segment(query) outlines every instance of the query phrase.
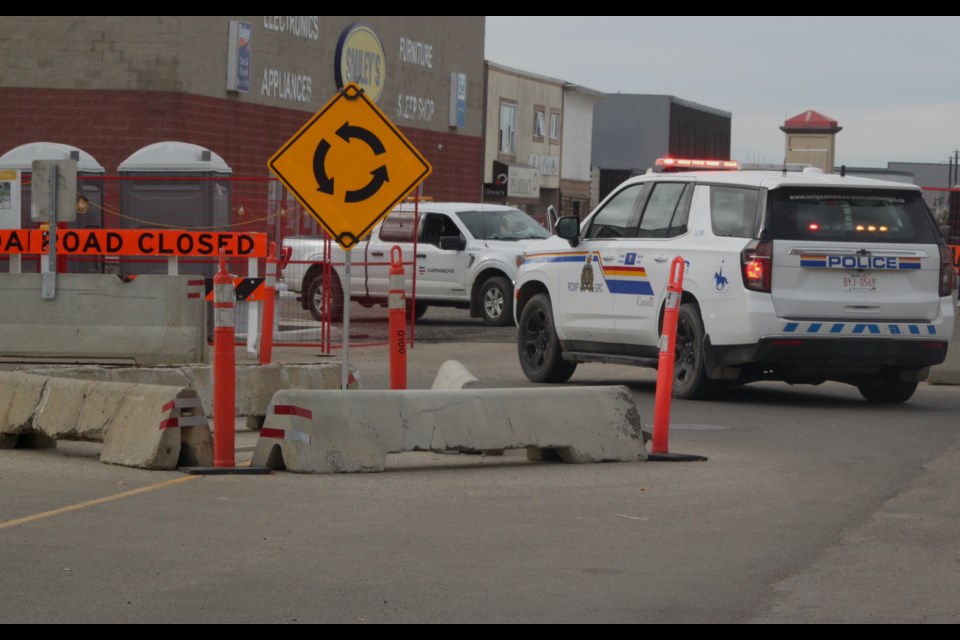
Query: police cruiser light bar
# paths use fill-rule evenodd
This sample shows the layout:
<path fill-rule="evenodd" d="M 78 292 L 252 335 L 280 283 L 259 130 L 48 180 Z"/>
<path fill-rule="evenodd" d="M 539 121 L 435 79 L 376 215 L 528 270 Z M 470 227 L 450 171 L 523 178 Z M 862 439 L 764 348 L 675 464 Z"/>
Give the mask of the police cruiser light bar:
<path fill-rule="evenodd" d="M 674 158 L 658 158 L 655 163 L 656 167 L 662 171 L 705 170 L 740 170 L 741 166 L 738 161 L 726 160 L 717 160 Z"/>

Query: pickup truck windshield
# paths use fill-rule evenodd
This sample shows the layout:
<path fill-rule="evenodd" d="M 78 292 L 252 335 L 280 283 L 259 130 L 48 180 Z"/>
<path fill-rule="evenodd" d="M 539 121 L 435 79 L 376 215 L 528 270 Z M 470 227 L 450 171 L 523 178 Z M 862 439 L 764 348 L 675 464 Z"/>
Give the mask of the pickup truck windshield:
<path fill-rule="evenodd" d="M 509 210 L 471 211 L 461 211 L 456 214 L 467 228 L 473 237 L 480 240 L 507 240 L 511 241 L 548 238 L 551 234 L 527 213 L 516 209 Z"/>

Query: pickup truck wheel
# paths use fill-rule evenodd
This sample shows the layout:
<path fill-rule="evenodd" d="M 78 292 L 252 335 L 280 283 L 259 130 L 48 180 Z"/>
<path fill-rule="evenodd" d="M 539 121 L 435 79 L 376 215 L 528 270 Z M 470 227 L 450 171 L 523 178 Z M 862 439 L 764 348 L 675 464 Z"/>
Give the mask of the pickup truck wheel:
<path fill-rule="evenodd" d="M 554 325 L 550 300 L 544 293 L 533 296 L 524 308 L 519 319 L 518 336 L 518 354 L 522 370 L 528 379 L 533 382 L 560 383 L 566 382 L 574 373 L 577 363 L 564 360 Z"/>
<path fill-rule="evenodd" d="M 911 398 L 919 384 L 914 381 L 908 382 L 900 380 L 898 375 L 894 372 L 885 374 L 877 383 L 859 385 L 858 389 L 865 400 L 875 404 L 897 404 L 905 402 Z"/>
<path fill-rule="evenodd" d="M 678 314 L 672 397 L 681 399 L 701 399 L 710 396 L 714 386 L 706 374 L 703 349 L 705 332 L 697 304 L 685 303 L 680 305 Z"/>
<path fill-rule="evenodd" d="M 487 279 L 482 285 L 479 294 L 482 320 L 489 326 L 506 326 L 513 323 L 513 289 L 509 280 L 501 276 L 496 276 Z"/>
<path fill-rule="evenodd" d="M 415 319 L 420 319 L 426 312 L 428 308 L 427 304 L 419 301 L 414 303 L 408 300 L 406 302 L 407 315 L 412 314 Z"/>
<path fill-rule="evenodd" d="M 317 321 L 323 321 L 323 278 L 321 274 L 317 274 L 310 282 L 306 289 L 307 293 L 308 308 L 313 318 Z M 330 320 L 334 322 L 341 321 L 343 317 L 343 291 L 338 278 L 334 273 L 332 280 L 332 290 Z"/>

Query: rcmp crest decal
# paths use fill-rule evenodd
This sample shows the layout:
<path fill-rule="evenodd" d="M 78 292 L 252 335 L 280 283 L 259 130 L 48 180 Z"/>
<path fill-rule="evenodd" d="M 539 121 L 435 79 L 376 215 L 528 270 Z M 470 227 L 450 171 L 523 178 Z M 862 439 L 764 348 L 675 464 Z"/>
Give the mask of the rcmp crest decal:
<path fill-rule="evenodd" d="M 592 265 L 592 254 L 588 254 L 583 268 L 581 272 L 580 283 L 580 291 L 587 291 L 592 292 L 594 289 L 594 275 Z"/>

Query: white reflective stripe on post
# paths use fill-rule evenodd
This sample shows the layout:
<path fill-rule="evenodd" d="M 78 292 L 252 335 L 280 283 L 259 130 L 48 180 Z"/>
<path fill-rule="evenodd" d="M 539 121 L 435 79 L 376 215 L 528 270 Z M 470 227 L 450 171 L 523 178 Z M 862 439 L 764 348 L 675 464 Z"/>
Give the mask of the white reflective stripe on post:
<path fill-rule="evenodd" d="M 388 309 L 405 309 L 404 294 L 404 276 L 395 274 L 389 276 Z"/>
<path fill-rule="evenodd" d="M 660 353 L 667 353 L 669 346 L 669 336 L 662 334 L 658 341 L 658 347 Z"/>
<path fill-rule="evenodd" d="M 680 296 L 679 292 L 668 292 L 665 302 L 665 308 L 676 308 L 679 306 Z"/>
<path fill-rule="evenodd" d="M 265 288 L 271 288 L 275 287 L 277 280 L 277 267 L 278 265 L 276 261 L 268 259 L 267 262 L 265 272 Z"/>
<path fill-rule="evenodd" d="M 232 328 L 234 325 L 234 308 L 235 292 L 232 283 L 214 284 L 214 326 L 218 328 Z"/>

